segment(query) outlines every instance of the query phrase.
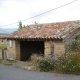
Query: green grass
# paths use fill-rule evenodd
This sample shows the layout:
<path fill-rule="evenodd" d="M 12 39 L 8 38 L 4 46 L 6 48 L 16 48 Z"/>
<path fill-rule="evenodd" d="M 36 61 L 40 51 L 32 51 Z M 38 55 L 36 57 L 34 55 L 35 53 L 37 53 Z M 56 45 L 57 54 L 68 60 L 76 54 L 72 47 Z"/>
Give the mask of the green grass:
<path fill-rule="evenodd" d="M 0 63 L 5 65 L 9 65 L 7 66 L 14 64 L 12 63 L 17 63 L 17 60 L 12 61 L 6 60 L 1 60 Z"/>
<path fill-rule="evenodd" d="M 7 45 L 5 44 L 0 44 L 0 49 L 7 48 Z"/>
<path fill-rule="evenodd" d="M 13 64 L 9 61 L 4 60 L 0 62 L 2 63 L 1 64 L 7 65 L 11 65 Z"/>

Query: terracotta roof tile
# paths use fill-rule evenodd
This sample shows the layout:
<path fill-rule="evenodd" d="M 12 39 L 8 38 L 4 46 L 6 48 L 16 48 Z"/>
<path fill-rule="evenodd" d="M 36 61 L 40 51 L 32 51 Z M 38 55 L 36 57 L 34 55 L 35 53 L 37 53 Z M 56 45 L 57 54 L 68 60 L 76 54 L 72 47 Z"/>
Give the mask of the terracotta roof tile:
<path fill-rule="evenodd" d="M 30 38 L 64 38 L 73 32 L 75 32 L 73 31 L 80 27 L 80 20 L 75 20 L 77 21 L 73 21 L 61 22 L 54 23 L 40 24 L 25 26 L 27 27 L 23 28 L 20 30 L 8 35 L 6 38 L 15 38 L 13 39 L 18 38 L 27 38 L 25 39 Z"/>

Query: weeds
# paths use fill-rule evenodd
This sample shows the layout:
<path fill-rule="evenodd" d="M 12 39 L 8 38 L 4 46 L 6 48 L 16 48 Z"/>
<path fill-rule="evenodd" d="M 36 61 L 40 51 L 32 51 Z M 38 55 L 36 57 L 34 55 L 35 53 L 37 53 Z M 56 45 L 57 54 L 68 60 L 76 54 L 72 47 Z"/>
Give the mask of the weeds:
<path fill-rule="evenodd" d="M 58 67 L 61 72 L 66 73 L 80 74 L 80 54 L 66 54 L 68 55 L 64 56 L 64 58 L 61 63 L 58 64 Z"/>
<path fill-rule="evenodd" d="M 49 58 L 41 58 L 43 59 L 38 59 L 37 61 L 37 65 L 40 71 L 49 71 L 54 70 L 54 60 Z"/>

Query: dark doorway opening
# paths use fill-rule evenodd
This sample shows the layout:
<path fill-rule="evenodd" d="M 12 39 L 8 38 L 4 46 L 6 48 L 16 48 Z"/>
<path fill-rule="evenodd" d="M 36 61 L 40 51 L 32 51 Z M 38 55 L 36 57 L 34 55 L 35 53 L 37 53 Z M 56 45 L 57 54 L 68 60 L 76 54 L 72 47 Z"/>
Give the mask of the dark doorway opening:
<path fill-rule="evenodd" d="M 21 60 L 21 61 L 25 61 L 31 58 L 29 57 L 33 54 L 39 54 L 44 55 L 44 42 L 42 41 L 20 41 L 20 48 L 21 52 L 20 50 L 21 54 L 20 52 Z"/>

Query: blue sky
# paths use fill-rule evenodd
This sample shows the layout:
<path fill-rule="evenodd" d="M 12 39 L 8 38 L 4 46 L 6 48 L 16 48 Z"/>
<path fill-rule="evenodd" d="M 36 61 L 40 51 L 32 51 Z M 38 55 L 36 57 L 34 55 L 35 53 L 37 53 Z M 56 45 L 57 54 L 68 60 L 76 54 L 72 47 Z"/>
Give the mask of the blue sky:
<path fill-rule="evenodd" d="M 80 20 L 80 0 L 74 1 L 76 0 L 0 0 L 0 27 L 5 28 L 15 28 L 15 27 L 17 28 L 18 23 L 11 25 L 7 26 L 3 26 L 5 25 L 17 22 L 20 20 L 22 20 L 27 19 L 31 17 L 39 14 L 44 12 L 55 8 L 70 2 L 75 1 L 75 2 L 71 4 L 64 7 L 58 9 L 46 14 L 40 16 L 35 18 L 33 18 L 29 20 L 24 21 L 22 22 L 24 26 L 25 25 L 34 24 L 35 20 L 36 21 L 39 23 L 43 23 L 56 22 L 66 21 L 75 20 Z"/>

